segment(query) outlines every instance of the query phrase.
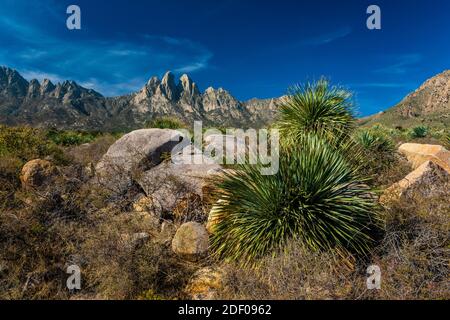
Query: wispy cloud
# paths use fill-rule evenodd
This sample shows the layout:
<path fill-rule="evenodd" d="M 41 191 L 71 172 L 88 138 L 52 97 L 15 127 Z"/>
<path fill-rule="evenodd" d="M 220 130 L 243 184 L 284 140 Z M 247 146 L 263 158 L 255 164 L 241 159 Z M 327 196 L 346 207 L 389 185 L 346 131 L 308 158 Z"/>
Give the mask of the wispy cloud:
<path fill-rule="evenodd" d="M 109 96 L 123 94 L 138 89 L 153 75 L 160 75 L 169 69 L 178 72 L 195 72 L 202 69 L 208 68 L 212 53 L 201 44 L 191 40 L 163 35 L 146 35 L 136 36 L 133 40 L 125 39 L 105 39 L 87 40 L 75 32 L 65 37 L 51 33 L 52 28 L 48 27 L 53 21 L 48 21 L 47 27 L 41 26 L 33 21 L 22 19 L 21 14 L 14 5 L 15 3 L 24 4 L 19 0 L 13 2 L 8 0 L 0 15 L 0 43 L 0 64 L 16 68 L 27 79 L 36 78 L 40 80 L 48 78 L 56 82 L 67 79 L 76 81 Z M 51 14 L 47 19 L 53 19 Z"/>
<path fill-rule="evenodd" d="M 352 31 L 353 30 L 349 27 L 344 27 L 332 32 L 315 36 L 308 39 L 306 39 L 301 43 L 304 45 L 318 46 L 327 44 L 349 35 Z"/>
<path fill-rule="evenodd" d="M 390 59 L 395 61 L 395 62 L 385 67 L 380 68 L 375 70 L 376 73 L 394 74 L 398 75 L 407 73 L 410 69 L 412 67 L 418 63 L 422 60 L 422 55 L 415 53 L 413 54 L 403 54 L 395 56 L 390 57 Z"/>

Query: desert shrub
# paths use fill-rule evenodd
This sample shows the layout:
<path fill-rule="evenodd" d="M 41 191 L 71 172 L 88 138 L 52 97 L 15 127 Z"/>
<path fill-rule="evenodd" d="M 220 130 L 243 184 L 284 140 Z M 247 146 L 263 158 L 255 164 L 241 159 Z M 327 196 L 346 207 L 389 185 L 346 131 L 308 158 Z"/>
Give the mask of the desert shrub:
<path fill-rule="evenodd" d="M 383 131 L 376 128 L 369 129 L 362 129 L 355 132 L 353 138 L 362 150 L 363 157 L 362 160 L 362 172 L 366 175 L 372 177 L 376 185 L 382 172 L 389 171 L 394 166 L 396 166 L 399 160 L 395 152 L 395 146 L 393 141 L 390 136 Z"/>
<path fill-rule="evenodd" d="M 301 142 L 301 148 L 294 148 L 281 154 L 278 172 L 273 175 L 262 175 L 260 165 L 241 165 L 236 173 L 225 174 L 225 179 L 218 183 L 218 197 L 223 201 L 217 202 L 214 218 L 218 221 L 211 243 L 215 256 L 241 262 L 245 265 L 251 265 L 258 259 L 283 246 L 286 241 L 292 238 L 301 240 L 311 251 L 332 250 L 344 256 L 349 252 L 364 253 L 369 249 L 372 241 L 371 233 L 376 229 L 376 205 L 368 187 L 364 185 L 365 179 L 359 175 L 358 168 L 347 161 L 345 155 L 323 140 L 313 135 L 306 135 Z"/>
<path fill-rule="evenodd" d="M 176 118 L 168 117 L 159 117 L 161 118 L 157 118 L 147 121 L 145 124 L 145 128 L 150 128 L 169 129 L 181 129 L 186 127 L 186 125 L 180 120 Z"/>
<path fill-rule="evenodd" d="M 19 176 L 22 165 L 22 161 L 15 157 L 4 156 L 0 158 L 0 211 L 6 210 L 6 208 L 11 207 L 17 205 L 16 200 L 14 196 L 16 190 L 20 189 L 20 181 Z"/>
<path fill-rule="evenodd" d="M 394 143 L 392 139 L 388 136 L 377 130 L 369 130 L 361 130 L 355 134 L 355 138 L 359 144 L 363 147 L 365 151 L 373 153 L 392 153 L 394 150 Z"/>
<path fill-rule="evenodd" d="M 85 144 L 73 146 L 67 149 L 66 152 L 70 157 L 74 163 L 78 163 L 83 165 L 96 164 L 107 151 L 110 146 L 116 141 L 116 137 L 111 134 L 103 134 L 87 145 Z"/>
<path fill-rule="evenodd" d="M 57 145 L 68 146 L 79 145 L 92 142 L 101 134 L 98 132 L 72 131 L 63 131 L 52 129 L 47 131 L 47 137 Z"/>
<path fill-rule="evenodd" d="M 360 298 L 395 299 L 450 299 L 448 277 L 450 271 L 448 262 L 450 258 L 450 235 L 448 198 L 440 196 L 430 196 L 426 197 L 416 194 L 391 204 L 384 214 L 386 229 L 383 239 L 378 247 L 374 250 L 372 260 L 379 265 L 382 271 L 382 288 L 377 293 L 364 291 Z M 446 185 L 443 190 L 450 190 L 450 185 Z"/>
<path fill-rule="evenodd" d="M 409 133 L 412 138 L 424 138 L 428 135 L 429 131 L 428 127 L 422 126 L 416 126 L 411 129 L 410 133 Z"/>
<path fill-rule="evenodd" d="M 91 224 L 82 205 L 82 198 L 73 195 L 66 197 L 61 195 L 60 190 L 50 190 L 46 192 L 31 192 L 21 195 L 25 200 L 20 207 L 0 212 L 0 259 L 5 265 L 5 271 L 0 278 L 0 299 L 67 299 L 69 293 L 65 285 L 66 274 L 64 266 L 70 259 L 70 254 L 75 254 L 79 243 L 83 240 L 84 232 Z M 57 186 L 62 186 L 60 182 Z"/>
<path fill-rule="evenodd" d="M 108 214 L 97 214 L 97 222 L 94 228 L 90 231 L 90 235 L 82 245 L 80 250 L 85 258 L 85 267 L 87 294 L 90 290 L 103 299 L 161 299 L 180 298 L 182 290 L 189 279 L 198 267 L 194 264 L 185 263 L 176 256 L 167 245 L 158 241 L 158 230 L 144 217 L 130 213 L 128 214 L 118 211 L 109 210 Z M 134 233 L 146 231 L 151 239 L 143 243 L 133 245 L 131 238 Z"/>
<path fill-rule="evenodd" d="M 449 148 L 450 150 L 450 133 L 447 133 L 444 138 L 443 141 L 444 139 L 444 143 L 448 150 Z"/>
<path fill-rule="evenodd" d="M 68 163 L 68 159 L 64 156 L 63 150 L 47 139 L 43 130 L 27 127 L 12 127 L 0 126 L 0 156 L 8 156 L 15 157 L 23 161 L 28 161 L 32 159 L 50 156 L 56 163 L 61 164 Z"/>
<path fill-rule="evenodd" d="M 308 83 L 302 86 L 298 85 L 291 89 L 288 97 L 279 107 L 279 119 L 276 125 L 283 139 L 289 143 L 296 144 L 301 136 L 307 133 L 325 134 L 327 136 L 332 138 L 341 137 L 350 133 L 354 126 L 355 122 L 352 112 L 351 94 L 347 91 L 339 87 L 331 86 L 327 80 L 322 79 L 314 83 Z"/>
<path fill-rule="evenodd" d="M 65 154 L 63 149 L 59 147 L 47 138 L 43 130 L 27 127 L 14 127 L 0 126 L 0 208 L 4 209 L 16 206 L 18 203 L 14 196 L 15 192 L 20 188 L 20 184 L 19 175 L 22 167 L 27 161 L 38 158 L 50 158 L 56 165 L 66 165 L 70 163 L 70 158 Z"/>

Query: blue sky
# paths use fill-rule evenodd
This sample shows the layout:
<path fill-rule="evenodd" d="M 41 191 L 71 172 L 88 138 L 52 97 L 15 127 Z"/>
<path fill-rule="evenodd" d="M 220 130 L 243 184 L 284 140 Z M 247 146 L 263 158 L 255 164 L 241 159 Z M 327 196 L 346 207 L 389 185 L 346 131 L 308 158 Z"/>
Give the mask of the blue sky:
<path fill-rule="evenodd" d="M 15 68 L 26 78 L 49 78 L 55 82 L 67 79 L 74 80 L 107 96 L 129 93 L 142 87 L 152 75 L 162 76 L 168 69 L 177 74 L 188 73 L 203 91 L 209 86 L 225 88 L 238 98 L 244 100 L 254 97 L 264 98 L 280 96 L 292 85 L 325 76 L 335 83 L 351 89 L 355 94 L 355 101 L 361 115 L 368 115 L 385 109 L 395 104 L 429 77 L 450 68 L 450 0 L 347 0 L 343 1 L 259 0 L 176 1 L 164 0 L 142 1 L 95 0 L 43 0 L 37 1 L 13 0 L 0 0 L 0 64 Z M 374 31 L 366 29 L 366 8 L 371 4 L 379 4 L 382 14 L 382 29 Z M 66 7 L 75 3 L 81 7 L 81 30 L 70 31 L 66 27 Z"/>

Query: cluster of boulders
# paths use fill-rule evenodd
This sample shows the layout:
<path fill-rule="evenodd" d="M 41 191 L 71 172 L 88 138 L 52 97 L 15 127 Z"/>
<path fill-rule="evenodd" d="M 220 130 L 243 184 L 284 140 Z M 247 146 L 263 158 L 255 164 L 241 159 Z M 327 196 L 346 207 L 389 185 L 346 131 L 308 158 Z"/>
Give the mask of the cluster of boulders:
<path fill-rule="evenodd" d="M 415 195 L 419 195 L 425 198 L 440 197 L 450 199 L 450 152 L 443 147 L 438 145 L 432 145 L 409 143 L 405 143 L 400 146 L 398 150 L 408 161 L 414 170 L 403 179 L 385 190 L 383 194 L 380 198 L 380 203 L 385 206 L 388 206 L 395 201 L 402 200 L 408 200 Z"/>
<path fill-rule="evenodd" d="M 101 186 L 107 190 L 114 196 L 121 196 L 134 186 L 138 186 L 140 192 L 135 198 L 131 206 L 133 213 L 141 216 L 146 219 L 153 219 L 157 221 L 159 230 L 153 240 L 167 246 L 181 259 L 191 262 L 199 262 L 207 256 L 209 245 L 209 233 L 206 226 L 208 216 L 204 213 L 210 200 L 213 189 L 211 182 L 213 177 L 221 175 L 224 170 L 221 166 L 205 156 L 197 152 L 194 146 L 179 131 L 167 129 L 141 129 L 125 135 L 114 143 L 96 166 L 94 183 Z M 191 298 L 212 298 L 216 289 L 220 286 L 223 273 L 219 269 L 209 268 L 200 269 L 194 276 L 185 290 L 187 295 Z M 127 236 L 125 242 L 132 246 L 138 246 L 152 237 L 146 231 Z M 200 157 L 201 161 L 193 162 L 191 156 Z"/>
<path fill-rule="evenodd" d="M 200 154 L 196 154 L 196 148 L 179 131 L 166 129 L 144 129 L 128 133 L 114 143 L 95 167 L 95 175 L 90 182 L 108 191 L 113 199 L 123 197 L 130 189 L 139 190 L 133 197 L 129 206 L 132 213 L 142 219 L 143 231 L 130 235 L 122 235 L 121 239 L 127 246 L 134 247 L 139 246 L 152 239 L 166 246 L 182 259 L 191 262 L 198 262 L 208 255 L 209 235 L 213 233 L 220 215 L 220 206 L 224 200 L 214 203 L 212 195 L 214 187 L 211 181 L 220 177 L 231 169 L 223 169 L 220 165 Z M 450 176 L 450 152 L 441 146 L 406 143 L 400 146 L 399 151 L 410 163 L 414 170 L 402 180 L 389 187 L 380 198 L 380 203 L 387 206 L 393 201 L 409 197 L 417 193 L 426 197 L 433 196 L 450 198 L 449 182 Z M 223 283 L 223 271 L 217 267 L 206 267 L 197 272 L 186 287 L 186 292 L 191 299 L 211 299 Z M 54 183 L 55 179 L 59 174 L 59 169 L 46 160 L 35 159 L 29 162 L 22 168 L 21 179 L 24 189 L 35 188 Z M 194 154 L 202 158 L 201 164 L 193 164 L 189 156 Z M 144 225 L 158 231 L 156 238 Z M 210 208 L 209 215 L 204 214 L 206 208 Z"/>

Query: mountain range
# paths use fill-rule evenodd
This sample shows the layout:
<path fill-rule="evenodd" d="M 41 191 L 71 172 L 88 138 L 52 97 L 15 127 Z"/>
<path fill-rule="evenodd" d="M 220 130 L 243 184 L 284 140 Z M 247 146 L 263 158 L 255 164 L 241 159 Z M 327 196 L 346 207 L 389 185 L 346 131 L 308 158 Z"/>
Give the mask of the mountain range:
<path fill-rule="evenodd" d="M 419 125 L 447 128 L 450 126 L 450 70 L 447 70 L 427 80 L 416 90 L 405 97 L 400 103 L 389 109 L 372 116 L 361 119 L 360 122 L 365 125 L 372 125 L 376 123 L 380 123 L 390 127 L 409 127 Z"/>
<path fill-rule="evenodd" d="M 54 85 L 48 78 L 40 82 L 36 80 L 27 81 L 15 70 L 5 67 L 0 67 L 0 124 L 13 125 L 29 125 L 37 127 L 52 127 L 63 129 L 126 131 L 143 127 L 147 121 L 164 116 L 176 117 L 186 123 L 191 123 L 195 120 L 201 120 L 207 126 L 228 126 L 245 128 L 250 127 L 259 127 L 269 123 L 276 117 L 277 106 L 283 98 L 263 99 L 253 99 L 246 101 L 240 101 L 222 88 L 216 89 L 209 87 L 203 93 L 186 73 L 177 80 L 171 72 L 167 72 L 162 79 L 153 76 L 139 91 L 116 97 L 105 97 L 93 90 L 85 88 L 73 81 L 65 81 Z M 423 83 L 418 89 L 404 98 L 400 103 L 389 109 L 372 116 L 359 119 L 361 125 L 371 125 L 379 123 L 392 127 L 397 126 L 407 127 L 420 124 L 447 128 L 450 124 L 450 70 L 446 70 Z"/>
<path fill-rule="evenodd" d="M 257 127 L 267 123 L 275 117 L 276 105 L 281 98 L 271 99 L 254 99 L 244 102 L 238 100 L 227 91 L 221 88 L 217 89 L 209 87 L 202 93 L 189 76 L 184 73 L 177 82 L 172 72 L 167 72 L 162 79 L 153 76 L 139 91 L 127 95 L 115 97 L 105 97 L 91 89 L 87 89 L 72 81 L 65 81 L 55 85 L 50 80 L 46 79 L 41 82 L 35 79 L 28 82 L 15 70 L 5 67 L 0 67 L 0 123 L 10 125 L 21 125 L 25 124 L 40 127 L 52 127 L 64 129 L 106 130 L 110 131 L 142 128 L 146 121 L 163 116 L 169 116 L 177 118 L 187 123 L 197 120 L 203 121 L 204 125 L 250 127 Z"/>

